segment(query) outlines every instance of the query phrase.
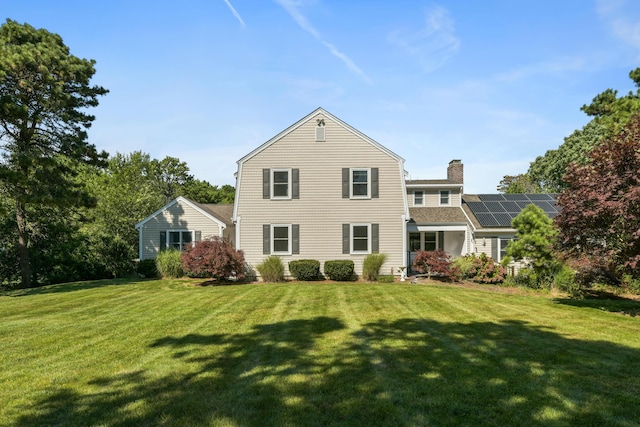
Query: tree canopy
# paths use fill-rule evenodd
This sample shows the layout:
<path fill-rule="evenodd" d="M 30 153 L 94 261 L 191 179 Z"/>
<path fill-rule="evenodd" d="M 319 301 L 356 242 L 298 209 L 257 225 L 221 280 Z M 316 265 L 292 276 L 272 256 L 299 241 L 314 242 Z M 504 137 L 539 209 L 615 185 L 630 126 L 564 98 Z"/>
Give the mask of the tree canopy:
<path fill-rule="evenodd" d="M 561 193 L 567 186 L 564 176 L 570 164 L 584 165 L 590 160 L 589 154 L 601 141 L 614 135 L 622 129 L 633 114 L 640 112 L 640 67 L 630 71 L 629 76 L 636 84 L 636 91 L 623 96 L 618 96 L 618 90 L 607 89 L 594 97 L 590 104 L 581 106 L 581 110 L 592 118 L 584 127 L 575 131 L 556 149 L 549 150 L 543 155 L 539 156 L 533 161 L 525 174 L 514 176 L 505 176 L 498 187 L 499 191 L 507 193 L 539 192 L 531 189 L 551 193 Z"/>
<path fill-rule="evenodd" d="M 78 181 L 73 179 L 76 164 L 81 163 L 97 165 L 102 163 L 107 155 L 88 143 L 86 130 L 95 118 L 86 111 L 98 105 L 98 97 L 108 93 L 103 87 L 90 85 L 90 81 L 95 72 L 94 61 L 73 56 L 59 35 L 10 20 L 0 27 L 0 185 L 13 202 L 16 215 L 17 245 L 23 286 L 30 286 L 32 281 L 29 250 L 35 219 L 28 214 L 30 205 L 61 207 L 92 204 L 91 200 Z"/>
<path fill-rule="evenodd" d="M 512 257 L 516 260 L 525 260 L 535 272 L 542 276 L 548 276 L 554 274 L 559 266 L 554 250 L 554 244 L 558 231 L 554 229 L 552 221 L 544 212 L 541 208 L 533 204 L 530 204 L 522 210 L 520 214 L 512 220 L 512 226 L 516 231 L 516 239 L 507 245 L 507 255 Z"/>
<path fill-rule="evenodd" d="M 607 262 L 611 270 L 619 274 L 627 273 L 640 278 L 640 185 L 640 114 L 636 114 L 620 132 L 613 136 L 607 138 L 590 153 L 588 163 L 584 165 L 572 164 L 566 176 L 568 189 L 559 196 L 558 203 L 561 211 L 555 220 L 561 234 L 560 246 L 573 255 L 585 254 L 597 257 Z"/>

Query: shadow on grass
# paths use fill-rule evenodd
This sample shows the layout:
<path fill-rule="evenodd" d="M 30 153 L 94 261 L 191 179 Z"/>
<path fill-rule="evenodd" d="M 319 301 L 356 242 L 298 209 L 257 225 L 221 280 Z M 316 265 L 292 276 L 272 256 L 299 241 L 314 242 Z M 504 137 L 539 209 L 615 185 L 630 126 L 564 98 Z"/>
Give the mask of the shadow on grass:
<path fill-rule="evenodd" d="M 605 298 L 599 293 L 597 298 L 587 295 L 587 297 L 583 299 L 556 299 L 555 302 L 562 304 L 576 307 L 597 309 L 603 311 L 636 317 L 640 316 L 640 301 L 626 298 L 611 294 L 611 297 Z"/>
<path fill-rule="evenodd" d="M 48 285 L 40 287 L 16 289 L 3 291 L 0 292 L 1 296 L 19 297 L 26 296 L 45 294 L 61 293 L 92 289 L 116 285 L 121 285 L 140 282 L 143 279 L 134 278 L 129 279 L 110 279 L 75 282 L 52 285 Z"/>
<path fill-rule="evenodd" d="M 636 424 L 640 417 L 640 351 L 606 342 L 572 340 L 545 329 L 521 322 L 487 323 L 442 323 L 430 320 L 404 319 L 363 324 L 357 330 L 348 330 L 341 320 L 329 316 L 259 325 L 249 331 L 229 334 L 169 336 L 154 341 L 149 351 L 164 349 L 182 369 L 160 376 L 155 369 L 92 379 L 85 394 L 69 389 L 47 391 L 43 399 L 26 408 L 17 426 L 72 425 L 240 425 L 253 426 L 308 425 L 516 425 L 520 426 L 593 425 L 627 426 Z"/>

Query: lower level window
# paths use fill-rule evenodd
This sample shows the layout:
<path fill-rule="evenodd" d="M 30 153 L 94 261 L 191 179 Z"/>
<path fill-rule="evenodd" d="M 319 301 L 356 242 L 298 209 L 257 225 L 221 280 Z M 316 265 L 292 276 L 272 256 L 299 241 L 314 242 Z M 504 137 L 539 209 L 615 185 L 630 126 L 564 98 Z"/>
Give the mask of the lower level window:
<path fill-rule="evenodd" d="M 500 238 L 500 261 L 506 257 L 507 253 L 507 247 L 509 243 L 513 239 L 509 238 Z"/>
<path fill-rule="evenodd" d="M 173 248 L 182 251 L 186 245 L 190 244 L 193 240 L 192 231 L 168 231 L 168 248 Z"/>
<path fill-rule="evenodd" d="M 367 253 L 371 252 L 370 245 L 370 227 L 369 223 L 364 225 L 352 225 L 352 244 L 351 253 Z"/>
<path fill-rule="evenodd" d="M 272 225 L 272 248 L 271 253 L 276 254 L 291 254 L 291 249 L 290 245 L 291 239 L 291 225 Z"/>
<path fill-rule="evenodd" d="M 434 232 L 425 232 L 424 235 L 424 250 L 427 251 L 435 251 L 437 247 L 436 233 Z"/>

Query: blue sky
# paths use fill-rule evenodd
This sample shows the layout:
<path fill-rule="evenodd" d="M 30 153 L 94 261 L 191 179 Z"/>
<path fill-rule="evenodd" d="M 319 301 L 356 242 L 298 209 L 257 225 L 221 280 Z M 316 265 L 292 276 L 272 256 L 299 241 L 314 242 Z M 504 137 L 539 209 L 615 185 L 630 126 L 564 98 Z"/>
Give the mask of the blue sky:
<path fill-rule="evenodd" d="M 633 0 L 488 0 L 484 1 L 272 0 L 92 1 L 0 0 L 0 10 L 6 17 L 60 34 L 74 55 L 97 60 L 94 82 L 110 90 L 93 112 L 97 117 L 90 131 L 90 142 L 112 154 L 142 150 L 159 159 L 170 155 L 187 162 L 194 176 L 216 185 L 233 184 L 238 159 L 320 106 L 406 159 L 405 167 L 412 179 L 445 178 L 448 161 L 461 158 L 465 166 L 465 193 L 493 193 L 503 175 L 526 172 L 529 163 L 549 149 L 557 148 L 570 133 L 590 120 L 579 108 L 608 87 L 624 93 L 635 88 L 627 73 L 640 65 L 640 2 Z"/>

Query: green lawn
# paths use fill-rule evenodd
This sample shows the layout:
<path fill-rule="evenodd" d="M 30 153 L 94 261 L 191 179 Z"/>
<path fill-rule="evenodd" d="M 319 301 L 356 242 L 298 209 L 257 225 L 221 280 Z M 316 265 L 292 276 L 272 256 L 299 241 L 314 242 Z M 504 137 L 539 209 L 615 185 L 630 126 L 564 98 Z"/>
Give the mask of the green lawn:
<path fill-rule="evenodd" d="M 345 425 L 555 426 L 560 425 L 627 426 L 640 425 L 640 318 L 614 313 L 616 301 L 603 303 L 562 301 L 540 296 L 511 295 L 449 286 L 384 284 L 258 284 L 201 288 L 188 281 L 85 282 L 0 294 L 0 425 L 33 426 L 226 425 L 230 426 Z M 620 302 L 625 312 L 638 312 L 638 303 Z"/>

